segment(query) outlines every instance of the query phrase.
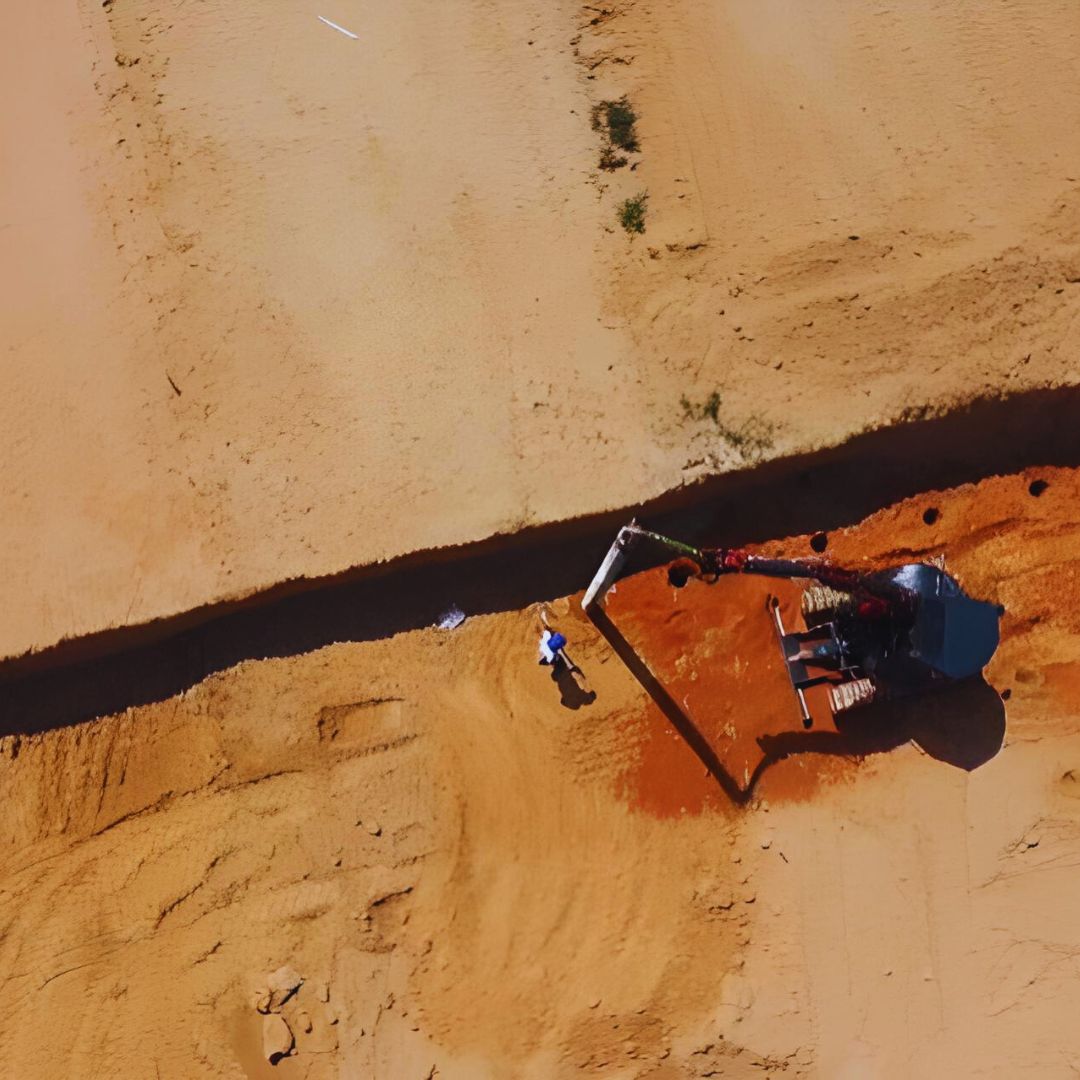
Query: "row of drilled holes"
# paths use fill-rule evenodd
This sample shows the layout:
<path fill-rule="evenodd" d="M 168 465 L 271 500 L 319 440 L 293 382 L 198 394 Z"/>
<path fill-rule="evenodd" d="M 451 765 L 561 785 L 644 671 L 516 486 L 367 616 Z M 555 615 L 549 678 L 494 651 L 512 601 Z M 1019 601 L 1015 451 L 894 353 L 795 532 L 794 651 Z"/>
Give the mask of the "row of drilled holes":
<path fill-rule="evenodd" d="M 828 546 L 828 534 L 824 532 L 819 532 L 812 535 L 809 542 L 812 550 L 817 553 L 824 553 Z M 1049 487 L 1048 481 L 1041 479 L 1036 479 L 1029 484 L 1028 491 L 1032 497 L 1040 497 Z M 929 507 L 923 513 L 922 517 L 925 524 L 929 526 L 936 524 L 940 517 L 940 511 L 935 507 Z"/>

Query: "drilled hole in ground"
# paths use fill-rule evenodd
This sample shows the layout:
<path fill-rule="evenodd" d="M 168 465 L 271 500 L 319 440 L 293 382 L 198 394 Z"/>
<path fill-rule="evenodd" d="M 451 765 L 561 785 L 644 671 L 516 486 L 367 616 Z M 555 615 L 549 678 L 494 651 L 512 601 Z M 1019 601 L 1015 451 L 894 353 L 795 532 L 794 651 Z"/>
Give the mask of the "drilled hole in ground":
<path fill-rule="evenodd" d="M 922 516 L 923 520 L 926 525 L 932 525 L 936 523 L 940 516 L 940 511 L 934 507 L 930 507 L 925 510 Z"/>
<path fill-rule="evenodd" d="M 668 581 L 673 586 L 680 589 L 685 586 L 691 574 L 691 570 L 687 567 L 676 563 L 671 566 L 668 571 Z"/>
<path fill-rule="evenodd" d="M 810 546 L 812 550 L 818 553 L 823 553 L 828 547 L 828 535 L 822 531 L 813 535 L 810 540 Z"/>
<path fill-rule="evenodd" d="M 1049 482 L 1039 479 L 1031 482 L 1028 488 L 1029 494 L 1034 497 L 1039 497 L 1046 491 L 1049 486 Z"/>

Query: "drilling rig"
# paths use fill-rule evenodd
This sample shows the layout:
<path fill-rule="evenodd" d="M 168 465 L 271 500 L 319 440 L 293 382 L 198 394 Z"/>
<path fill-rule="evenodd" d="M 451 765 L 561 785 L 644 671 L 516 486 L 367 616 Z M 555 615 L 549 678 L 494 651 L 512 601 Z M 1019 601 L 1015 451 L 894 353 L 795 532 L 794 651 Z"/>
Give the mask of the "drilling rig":
<path fill-rule="evenodd" d="M 586 614 L 593 616 L 625 568 L 633 550 L 643 542 L 661 546 L 676 557 L 667 569 L 670 582 L 681 588 L 691 577 L 713 584 L 727 574 L 747 574 L 807 581 L 800 602 L 805 631 L 784 628 L 778 599 L 770 596 L 769 611 L 775 625 L 780 649 L 806 728 L 814 724 L 805 691 L 824 685 L 833 715 L 864 707 L 873 702 L 931 691 L 980 674 L 998 647 L 1001 607 L 967 596 L 956 580 L 935 563 L 911 563 L 867 573 L 846 569 L 824 559 L 791 559 L 764 557 L 738 548 L 698 548 L 651 531 L 633 522 L 621 528 L 581 601 Z"/>

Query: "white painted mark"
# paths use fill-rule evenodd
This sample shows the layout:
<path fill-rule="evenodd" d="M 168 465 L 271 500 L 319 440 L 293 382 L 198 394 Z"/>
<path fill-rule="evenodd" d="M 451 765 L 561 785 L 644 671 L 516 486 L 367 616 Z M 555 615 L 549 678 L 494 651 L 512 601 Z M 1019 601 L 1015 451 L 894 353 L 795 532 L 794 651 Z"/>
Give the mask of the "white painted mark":
<path fill-rule="evenodd" d="M 320 15 L 316 17 L 325 24 L 352 39 L 358 40 L 358 35 L 348 30 L 326 18 Z"/>

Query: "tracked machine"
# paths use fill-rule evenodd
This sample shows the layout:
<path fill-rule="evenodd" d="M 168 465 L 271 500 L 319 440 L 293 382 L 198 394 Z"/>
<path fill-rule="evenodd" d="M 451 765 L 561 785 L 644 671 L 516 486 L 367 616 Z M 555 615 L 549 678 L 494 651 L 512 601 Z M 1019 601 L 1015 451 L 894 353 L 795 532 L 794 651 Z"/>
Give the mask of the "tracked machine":
<path fill-rule="evenodd" d="M 805 631 L 785 629 L 776 597 L 769 597 L 769 611 L 776 627 L 781 653 L 796 696 L 804 727 L 813 726 L 805 692 L 813 686 L 825 686 L 833 715 L 864 707 L 875 701 L 930 691 L 980 674 L 998 647 L 1000 607 L 969 597 L 943 567 L 932 563 L 910 563 L 867 574 L 845 569 L 823 559 L 783 559 L 764 557 L 736 548 L 697 548 L 630 523 L 621 529 L 582 599 L 583 610 L 593 618 L 640 543 L 657 544 L 677 557 L 667 570 L 673 585 L 682 586 L 692 577 L 712 584 L 728 573 L 806 580 L 801 602 Z"/>

